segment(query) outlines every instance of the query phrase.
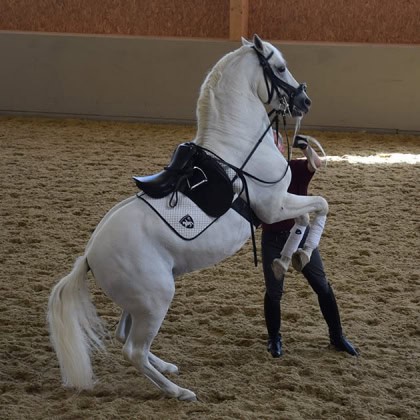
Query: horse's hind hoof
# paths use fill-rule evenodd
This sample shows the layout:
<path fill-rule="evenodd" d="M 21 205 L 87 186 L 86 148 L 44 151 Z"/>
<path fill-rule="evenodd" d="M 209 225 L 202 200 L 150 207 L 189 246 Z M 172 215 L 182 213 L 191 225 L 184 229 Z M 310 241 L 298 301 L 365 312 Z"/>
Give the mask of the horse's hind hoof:
<path fill-rule="evenodd" d="M 179 374 L 179 370 L 177 366 L 173 364 L 167 363 L 166 367 L 164 372 L 161 373 L 166 373 L 178 375 Z"/>
<path fill-rule="evenodd" d="M 177 399 L 181 401 L 183 401 L 196 402 L 197 400 L 196 394 L 193 392 L 187 389 L 182 389 L 182 391 L 178 397 Z"/>
<path fill-rule="evenodd" d="M 310 259 L 310 257 L 304 250 L 300 248 L 293 254 L 292 259 L 292 265 L 295 270 L 299 272 L 301 272 L 305 266 L 309 263 Z"/>

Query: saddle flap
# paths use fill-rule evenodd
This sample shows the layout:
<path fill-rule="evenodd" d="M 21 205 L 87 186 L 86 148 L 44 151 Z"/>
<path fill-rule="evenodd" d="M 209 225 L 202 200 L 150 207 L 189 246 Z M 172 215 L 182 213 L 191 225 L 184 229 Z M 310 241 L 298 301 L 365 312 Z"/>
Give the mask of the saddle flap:
<path fill-rule="evenodd" d="M 188 197 L 207 214 L 213 217 L 219 217 L 228 211 L 232 204 L 234 195 L 232 183 L 222 166 L 213 158 L 203 153 L 195 163 L 195 168 L 198 168 L 200 171 L 195 170 L 197 178 L 203 181 L 196 183 L 194 188 L 186 189 L 182 192 Z M 203 180 L 203 173 L 207 180 Z"/>

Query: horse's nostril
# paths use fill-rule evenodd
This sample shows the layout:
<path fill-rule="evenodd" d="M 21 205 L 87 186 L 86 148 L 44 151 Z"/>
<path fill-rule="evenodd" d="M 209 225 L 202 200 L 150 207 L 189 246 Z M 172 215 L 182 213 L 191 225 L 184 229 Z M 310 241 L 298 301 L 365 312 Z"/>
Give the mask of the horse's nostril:
<path fill-rule="evenodd" d="M 308 98 L 306 98 L 304 102 L 305 102 L 305 105 L 309 107 L 311 104 L 312 103 L 310 99 Z"/>

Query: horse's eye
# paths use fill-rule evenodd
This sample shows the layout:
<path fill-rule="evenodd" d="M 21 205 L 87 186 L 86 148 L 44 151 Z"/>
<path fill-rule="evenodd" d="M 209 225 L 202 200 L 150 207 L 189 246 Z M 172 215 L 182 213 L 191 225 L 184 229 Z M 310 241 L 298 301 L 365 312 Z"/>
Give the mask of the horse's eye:
<path fill-rule="evenodd" d="M 277 68 L 278 72 L 281 73 L 285 72 L 286 68 L 285 66 L 280 66 L 278 67 Z"/>

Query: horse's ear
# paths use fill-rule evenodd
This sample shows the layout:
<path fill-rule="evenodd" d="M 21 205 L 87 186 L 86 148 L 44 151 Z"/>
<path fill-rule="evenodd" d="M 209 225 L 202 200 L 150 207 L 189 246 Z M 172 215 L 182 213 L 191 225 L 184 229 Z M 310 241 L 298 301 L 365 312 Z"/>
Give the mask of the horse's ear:
<path fill-rule="evenodd" d="M 256 34 L 254 34 L 253 39 L 253 43 L 257 51 L 261 53 L 262 54 L 264 54 L 264 49 L 263 42 L 260 37 Z"/>
<path fill-rule="evenodd" d="M 252 47 L 253 45 L 254 44 L 243 37 L 241 37 L 242 44 L 243 46 Z"/>

